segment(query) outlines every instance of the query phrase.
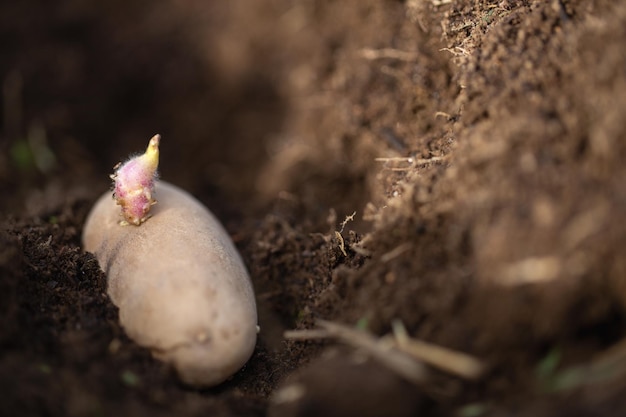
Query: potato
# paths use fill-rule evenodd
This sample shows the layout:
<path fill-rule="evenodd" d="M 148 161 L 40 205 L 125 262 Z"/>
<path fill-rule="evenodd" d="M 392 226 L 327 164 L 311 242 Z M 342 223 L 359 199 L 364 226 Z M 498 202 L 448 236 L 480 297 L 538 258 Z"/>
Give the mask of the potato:
<path fill-rule="evenodd" d="M 151 349 L 155 357 L 173 365 L 184 382 L 196 386 L 210 386 L 219 384 L 241 368 L 250 357 L 255 347 L 257 331 L 257 313 L 252 285 L 244 264 L 228 235 L 212 214 L 197 200 L 177 187 L 159 180 L 154 187 L 158 203 L 151 208 L 151 217 L 138 226 L 120 224 L 120 208 L 107 192 L 97 202 L 89 215 L 84 229 L 83 240 L 85 250 L 94 253 L 108 278 L 108 294 L 119 309 L 120 322 L 129 336 L 140 345 Z"/>

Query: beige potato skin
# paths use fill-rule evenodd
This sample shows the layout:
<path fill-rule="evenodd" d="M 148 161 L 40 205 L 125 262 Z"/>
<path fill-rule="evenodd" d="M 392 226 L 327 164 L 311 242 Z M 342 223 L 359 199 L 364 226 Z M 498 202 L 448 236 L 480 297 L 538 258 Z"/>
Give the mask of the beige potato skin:
<path fill-rule="evenodd" d="M 158 202 L 151 210 L 152 217 L 140 226 L 120 226 L 120 210 L 108 192 L 97 201 L 87 219 L 83 235 L 84 249 L 95 254 L 108 279 L 108 294 L 119 309 L 120 322 L 129 336 L 140 345 L 151 349 L 156 357 L 173 365 L 184 382 L 197 386 L 211 386 L 219 384 L 241 368 L 252 354 L 256 342 L 257 318 L 256 305 L 252 285 L 245 267 L 230 238 L 221 225 L 205 207 L 190 195 L 173 185 L 161 181 L 156 184 L 155 196 Z"/>

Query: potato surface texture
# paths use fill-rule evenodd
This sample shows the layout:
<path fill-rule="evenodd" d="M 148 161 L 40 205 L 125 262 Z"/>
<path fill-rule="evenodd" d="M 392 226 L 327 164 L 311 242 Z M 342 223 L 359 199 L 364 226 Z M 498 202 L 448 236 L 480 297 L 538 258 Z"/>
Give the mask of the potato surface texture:
<path fill-rule="evenodd" d="M 196 386 L 212 386 L 220 383 L 240 369 L 250 357 L 255 347 L 257 330 L 257 311 L 252 285 L 245 267 L 229 236 L 208 209 L 189 194 L 170 184 L 160 181 L 156 185 L 156 198 L 158 202 L 152 209 L 152 217 L 139 226 L 120 225 L 120 208 L 108 192 L 97 201 L 88 217 L 83 234 L 84 249 L 95 254 L 108 279 L 108 294 L 119 309 L 120 322 L 129 336 L 138 344 L 151 349 L 155 357 L 172 364 L 184 382 Z"/>

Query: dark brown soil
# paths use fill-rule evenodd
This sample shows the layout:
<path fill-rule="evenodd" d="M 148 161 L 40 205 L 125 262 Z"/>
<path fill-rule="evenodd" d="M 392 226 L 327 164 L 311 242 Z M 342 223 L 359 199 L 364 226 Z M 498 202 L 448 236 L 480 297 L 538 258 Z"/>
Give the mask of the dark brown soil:
<path fill-rule="evenodd" d="M 610 0 L 470 0 L 224 1 L 51 2 L 30 0 L 0 3 L 0 80 L 2 87 L 0 138 L 0 416 L 262 416 L 358 415 L 363 416 L 621 416 L 626 408 L 626 79 L 626 5 Z M 154 133 L 162 133 L 161 177 L 192 192 L 220 217 L 243 255 L 255 285 L 262 331 L 253 358 L 232 379 L 214 389 L 194 390 L 179 383 L 172 371 L 126 337 L 106 292 L 106 278 L 92 255 L 81 250 L 82 225 L 95 199 L 107 190 L 111 167 L 132 152 L 139 152 Z M 434 369 L 417 385 L 353 348 L 332 342 L 284 340 L 284 330 L 313 328 L 319 318 L 366 329 L 377 337 L 390 333 L 393 320 L 401 320 L 412 337 L 472 355 L 487 364 L 487 374 L 473 382 Z"/>

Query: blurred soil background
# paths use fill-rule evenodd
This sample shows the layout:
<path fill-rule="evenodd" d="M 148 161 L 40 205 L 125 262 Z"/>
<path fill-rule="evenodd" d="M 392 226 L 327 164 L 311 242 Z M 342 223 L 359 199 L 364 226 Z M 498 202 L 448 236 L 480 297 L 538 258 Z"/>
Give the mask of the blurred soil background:
<path fill-rule="evenodd" d="M 0 398 L 0 415 L 13 416 L 458 416 L 622 416 L 626 401 L 626 2 L 603 0 L 398 0 L 117 1 L 26 1 L 0 3 Z M 134 152 L 141 152 L 152 134 L 162 134 L 160 177 L 192 192 L 220 218 L 243 255 L 256 289 L 261 330 L 255 354 L 242 370 L 220 387 L 198 391 L 180 384 L 172 371 L 126 337 L 106 292 L 106 278 L 92 255 L 81 250 L 81 228 L 94 201 L 108 188 L 113 165 Z M 464 375 L 456 365 L 424 365 L 397 345 L 405 337 L 429 343 L 438 353 L 451 351 L 481 366 L 480 374 Z M 322 319 L 342 326 L 342 343 L 284 331 L 314 329 Z"/>

